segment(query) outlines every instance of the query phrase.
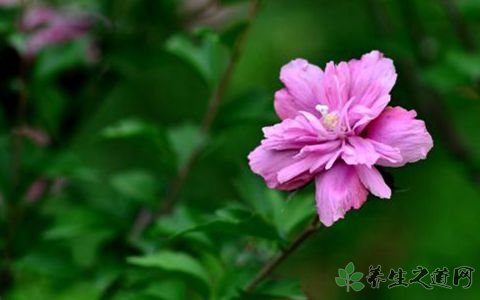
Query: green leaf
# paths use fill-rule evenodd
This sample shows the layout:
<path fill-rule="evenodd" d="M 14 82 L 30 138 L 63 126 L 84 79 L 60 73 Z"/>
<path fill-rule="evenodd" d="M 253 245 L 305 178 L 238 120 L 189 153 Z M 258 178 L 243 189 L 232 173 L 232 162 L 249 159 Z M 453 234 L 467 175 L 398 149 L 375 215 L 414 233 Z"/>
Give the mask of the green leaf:
<path fill-rule="evenodd" d="M 178 162 L 178 166 L 180 167 L 184 165 L 193 152 L 203 145 L 206 139 L 204 135 L 201 132 L 198 126 L 190 124 L 182 124 L 182 125 L 175 127 L 169 129 L 167 133 L 171 144 L 173 149 L 177 156 Z"/>
<path fill-rule="evenodd" d="M 339 270 L 338 268 L 338 273 L 340 278 L 342 278 L 347 279 L 348 277 L 348 275 L 346 271 L 345 270 L 345 269 L 340 268 Z"/>
<path fill-rule="evenodd" d="M 309 222 L 316 213 L 314 196 L 311 194 L 302 195 L 296 194 L 292 194 L 285 199 L 281 199 L 279 205 L 275 207 L 277 210 L 275 214 L 275 222 L 283 234 L 289 236 L 297 232 L 300 227 L 303 228 L 307 222 Z"/>
<path fill-rule="evenodd" d="M 74 257 L 75 262 L 81 266 L 88 267 L 94 266 L 94 263 L 97 262 L 97 256 L 99 253 L 100 247 L 107 241 L 112 238 L 114 234 L 111 229 L 97 229 L 91 228 L 80 236 L 73 239 L 70 243 L 73 259 Z"/>
<path fill-rule="evenodd" d="M 127 197 L 144 202 L 155 202 L 155 197 L 157 184 L 155 179 L 153 175 L 145 171 L 137 170 L 133 170 L 125 172 L 116 174 L 111 180 L 111 185 L 121 194 Z"/>
<path fill-rule="evenodd" d="M 142 294 L 146 296 L 154 297 L 155 299 L 170 300 L 174 300 L 185 299 L 187 298 L 185 282 L 184 284 L 182 281 L 176 280 L 164 280 L 164 281 L 152 283 Z"/>
<path fill-rule="evenodd" d="M 466 52 L 453 51 L 447 54 L 447 63 L 449 63 L 451 67 L 459 71 L 460 73 L 464 74 L 472 79 L 479 78 L 480 76 L 480 59 L 478 55 L 466 53 Z"/>
<path fill-rule="evenodd" d="M 68 177 L 71 179 L 84 180 L 90 182 L 92 182 L 98 179 L 97 172 L 93 169 L 86 165 L 84 161 L 76 154 L 71 152 L 62 152 L 64 153 L 59 153 L 55 156 L 53 156 L 51 160 L 45 163 L 45 168 L 44 173 L 52 178 L 59 177 Z"/>
<path fill-rule="evenodd" d="M 349 262 L 345 268 L 345 270 L 349 275 L 353 273 L 354 271 L 354 266 L 353 262 Z"/>
<path fill-rule="evenodd" d="M 200 292 L 205 295 L 209 295 L 210 284 L 210 280 L 208 272 L 205 269 L 196 259 L 184 253 L 167 251 L 163 251 L 157 253 L 144 256 L 130 257 L 126 260 L 131 264 L 136 265 L 141 267 L 154 268 L 160 269 L 166 272 L 180 275 L 188 279 L 193 279 L 193 283 L 198 287 Z"/>
<path fill-rule="evenodd" d="M 230 126 L 244 126 L 248 123 L 257 124 L 273 123 L 278 119 L 271 108 L 271 95 L 265 92 L 256 92 L 258 91 L 244 94 L 230 101 L 223 103 L 217 118 L 215 122 L 217 127 L 224 129 Z"/>
<path fill-rule="evenodd" d="M 210 86 L 212 88 L 217 84 L 222 73 L 225 68 L 228 55 L 228 51 L 225 46 L 222 45 L 218 35 L 212 32 L 203 30 L 197 32 L 196 36 L 200 39 L 199 43 L 195 43 L 190 39 L 184 35 L 176 35 L 168 40 L 166 46 L 168 51 L 189 63 L 193 66 Z"/>
<path fill-rule="evenodd" d="M 362 282 L 355 282 L 351 284 L 351 288 L 355 291 L 357 291 L 357 292 L 362 290 L 365 286 Z"/>
<path fill-rule="evenodd" d="M 301 284 L 297 281 L 287 280 L 279 280 L 281 281 L 269 282 L 260 286 L 254 294 L 258 296 L 263 296 L 259 299 L 278 299 L 301 300 L 305 300 L 307 299 L 302 290 Z"/>
<path fill-rule="evenodd" d="M 252 236 L 274 241 L 282 241 L 275 228 L 259 215 L 255 213 L 239 208 L 227 208 L 216 212 L 216 216 L 210 217 L 209 221 L 185 230 L 178 233 L 171 238 L 173 238 L 193 232 L 201 231 L 208 232 L 229 234 L 233 236 L 237 235 Z"/>
<path fill-rule="evenodd" d="M 54 76 L 61 72 L 79 65 L 83 65 L 86 64 L 86 57 L 85 53 L 92 42 L 87 38 L 82 38 L 75 41 L 52 47 L 48 47 L 43 50 L 38 57 L 35 65 L 34 76 L 36 79 L 41 81 Z"/>
<path fill-rule="evenodd" d="M 312 218 L 315 213 L 315 208 L 314 197 L 309 193 L 302 195 L 296 193 L 287 195 L 275 190 L 268 189 L 262 181 L 245 172 L 235 183 L 236 189 L 243 199 L 253 210 L 257 212 L 266 220 L 273 223 L 277 231 L 282 238 L 288 239 L 293 235 L 297 233 L 297 230 L 304 227 L 306 222 Z"/>
<path fill-rule="evenodd" d="M 335 279 L 336 284 L 341 287 L 342 287 L 347 285 L 347 281 L 343 278 L 337 277 Z"/>
<path fill-rule="evenodd" d="M 53 133 L 57 133 L 66 107 L 71 99 L 66 98 L 64 94 L 60 92 L 60 90 L 53 85 L 49 84 L 45 84 L 42 82 L 33 82 L 30 93 L 34 93 L 37 104 L 36 118 L 45 125 L 49 132 Z"/>
<path fill-rule="evenodd" d="M 350 276 L 350 279 L 353 281 L 358 281 L 362 279 L 364 275 L 362 275 L 364 274 L 360 272 L 356 272 L 354 273 Z"/>
<path fill-rule="evenodd" d="M 107 139 L 128 138 L 136 136 L 145 135 L 150 135 L 156 132 L 155 128 L 151 125 L 145 122 L 138 119 L 125 119 L 119 121 L 112 125 L 107 127 L 100 131 L 100 136 Z"/>

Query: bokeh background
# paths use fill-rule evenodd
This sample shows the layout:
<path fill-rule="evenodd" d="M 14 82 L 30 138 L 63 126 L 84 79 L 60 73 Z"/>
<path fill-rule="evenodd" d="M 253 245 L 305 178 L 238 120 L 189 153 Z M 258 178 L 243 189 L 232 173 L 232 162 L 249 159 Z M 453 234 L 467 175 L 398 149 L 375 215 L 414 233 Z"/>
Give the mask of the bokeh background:
<path fill-rule="evenodd" d="M 474 272 L 472 288 L 424 290 L 420 285 L 394 289 L 380 288 L 347 293 L 334 282 L 338 269 L 353 261 L 357 270 L 367 273 L 369 265 L 381 265 L 386 276 L 391 268 L 403 268 L 409 272 L 419 265 L 429 268 L 465 266 L 480 267 L 480 226 L 480 54 L 480 0 L 373 0 L 299 1 L 263 0 L 255 17 L 249 17 L 250 1 L 150 0 L 126 0 L 28 1 L 0 1 L 0 234 L 1 266 L 0 295 L 2 299 L 272 299 L 479 299 L 480 286 Z M 313 236 L 273 274 L 256 297 L 238 292 L 249 280 L 315 213 L 313 190 L 310 186 L 294 194 L 271 191 L 249 169 L 246 157 L 262 138 L 261 127 L 277 122 L 273 107 L 273 93 L 281 87 L 278 77 L 281 66 L 300 56 L 322 67 L 330 60 L 339 61 L 355 58 L 376 48 L 394 60 L 399 75 L 392 97 L 392 104 L 416 110 L 433 136 L 435 145 L 427 160 L 397 169 L 385 170 L 395 191 L 391 200 L 381 200 L 372 196 L 360 210 L 348 213 L 345 219 Z M 202 131 L 202 121 L 236 48 L 241 48 L 215 117 L 207 132 Z M 44 21 L 30 28 L 22 23 L 27 13 L 41 6 L 55 12 L 54 21 Z M 187 167 L 188 173 L 178 190 L 172 185 Z M 156 215 L 170 198 L 174 202 L 165 214 Z M 56 26 L 72 32 L 43 32 Z"/>

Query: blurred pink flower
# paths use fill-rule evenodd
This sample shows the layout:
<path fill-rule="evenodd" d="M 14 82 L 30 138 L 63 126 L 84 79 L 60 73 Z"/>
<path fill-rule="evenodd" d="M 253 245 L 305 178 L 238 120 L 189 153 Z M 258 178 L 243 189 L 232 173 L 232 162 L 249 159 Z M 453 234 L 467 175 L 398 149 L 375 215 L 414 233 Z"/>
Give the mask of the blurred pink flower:
<path fill-rule="evenodd" d="M 28 138 L 29 139 L 38 146 L 43 147 L 45 147 L 49 145 L 51 141 L 49 136 L 44 130 L 36 128 L 26 127 L 22 127 L 14 129 L 14 134 L 24 137 Z"/>
<path fill-rule="evenodd" d="M 19 0 L 0 0 L 0 7 L 13 7 L 18 5 L 19 4 Z"/>
<path fill-rule="evenodd" d="M 43 178 L 37 178 L 31 185 L 28 189 L 25 198 L 26 198 L 26 202 L 31 204 L 37 202 L 43 196 L 47 189 L 49 183 L 47 179 Z"/>
<path fill-rule="evenodd" d="M 406 110 L 400 107 L 389 107 L 390 93 L 397 77 L 392 60 L 384 57 L 379 51 L 372 51 L 361 58 L 337 64 L 328 63 L 324 71 L 302 59 L 294 60 L 282 68 L 280 78 L 285 87 L 275 94 L 275 110 L 283 122 L 263 129 L 265 137 L 257 148 L 249 154 L 249 163 L 252 170 L 263 177 L 269 187 L 281 190 L 295 190 L 315 179 L 317 209 L 320 221 L 328 227 L 341 218 L 352 208 L 359 209 L 367 199 L 368 191 L 381 198 L 391 198 L 391 190 L 375 166 L 397 167 L 423 159 L 434 145 L 423 121 L 416 119 L 416 112 Z"/>
<path fill-rule="evenodd" d="M 33 57 L 45 47 L 64 43 L 78 38 L 87 34 L 93 25 L 91 17 L 87 15 L 70 12 L 62 10 L 59 10 L 44 6 L 35 6 L 28 9 L 25 13 L 20 23 L 21 29 L 29 35 L 26 44 L 25 55 L 28 57 Z"/>

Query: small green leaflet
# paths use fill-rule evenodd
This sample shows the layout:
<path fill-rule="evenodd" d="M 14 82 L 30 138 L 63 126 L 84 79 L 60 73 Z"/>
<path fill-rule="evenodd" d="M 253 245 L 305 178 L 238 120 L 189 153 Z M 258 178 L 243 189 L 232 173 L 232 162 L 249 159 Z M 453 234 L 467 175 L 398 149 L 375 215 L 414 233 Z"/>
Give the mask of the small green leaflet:
<path fill-rule="evenodd" d="M 355 267 L 353 263 L 349 262 L 345 268 L 345 269 L 340 268 L 338 271 L 339 276 L 335 278 L 336 284 L 341 287 L 346 287 L 347 293 L 352 289 L 357 292 L 362 290 L 366 286 L 360 281 L 363 277 L 365 275 L 361 272 L 355 272 Z"/>

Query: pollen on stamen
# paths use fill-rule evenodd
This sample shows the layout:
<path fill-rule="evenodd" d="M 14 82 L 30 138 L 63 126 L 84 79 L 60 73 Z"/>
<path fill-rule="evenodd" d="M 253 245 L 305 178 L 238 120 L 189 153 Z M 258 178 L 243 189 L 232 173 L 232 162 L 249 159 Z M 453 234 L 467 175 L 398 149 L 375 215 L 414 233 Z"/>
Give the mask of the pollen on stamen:
<path fill-rule="evenodd" d="M 338 116 L 334 113 L 327 113 L 323 118 L 323 124 L 327 130 L 333 130 L 337 127 L 339 120 Z"/>

